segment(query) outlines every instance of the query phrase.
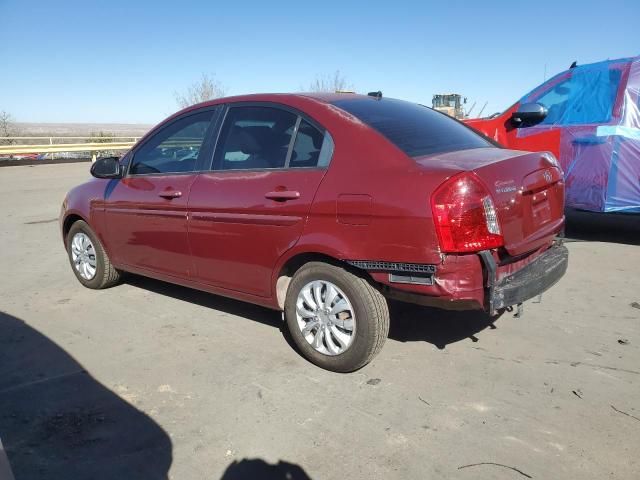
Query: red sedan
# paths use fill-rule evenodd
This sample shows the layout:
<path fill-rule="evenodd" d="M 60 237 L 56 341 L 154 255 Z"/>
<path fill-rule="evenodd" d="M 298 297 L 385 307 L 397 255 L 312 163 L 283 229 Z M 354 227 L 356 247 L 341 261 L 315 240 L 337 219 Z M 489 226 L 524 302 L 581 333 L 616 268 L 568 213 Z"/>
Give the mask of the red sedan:
<path fill-rule="evenodd" d="M 71 190 L 64 201 L 59 222 L 73 272 L 84 286 L 97 289 L 115 285 L 124 271 L 136 273 L 284 311 L 288 328 L 301 353 L 315 364 L 334 371 L 350 372 L 365 365 L 380 351 L 389 330 L 388 297 L 448 309 L 483 309 L 493 316 L 543 292 L 559 280 L 567 269 L 568 252 L 555 238 L 564 226 L 562 173 L 553 155 L 507 150 L 491 143 L 461 123 L 429 108 L 376 95 L 334 94 L 263 94 L 218 99 L 183 110 L 158 125 L 121 158 L 101 158 L 92 167 L 94 179 Z"/>

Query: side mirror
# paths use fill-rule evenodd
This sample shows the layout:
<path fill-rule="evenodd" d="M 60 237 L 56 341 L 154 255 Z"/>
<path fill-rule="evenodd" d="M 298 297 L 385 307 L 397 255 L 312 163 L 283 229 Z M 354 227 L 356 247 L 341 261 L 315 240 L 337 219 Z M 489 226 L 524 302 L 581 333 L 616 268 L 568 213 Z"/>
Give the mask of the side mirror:
<path fill-rule="evenodd" d="M 517 111 L 512 113 L 511 121 L 514 127 L 519 128 L 531 126 L 535 125 L 541 122 L 546 118 L 548 111 L 544 105 L 537 103 L 526 103 L 519 106 Z"/>
<path fill-rule="evenodd" d="M 112 179 L 121 178 L 123 171 L 119 162 L 119 157 L 101 157 L 103 158 L 98 158 L 92 166 L 90 170 L 91 175 L 97 178 L 106 179 Z"/>

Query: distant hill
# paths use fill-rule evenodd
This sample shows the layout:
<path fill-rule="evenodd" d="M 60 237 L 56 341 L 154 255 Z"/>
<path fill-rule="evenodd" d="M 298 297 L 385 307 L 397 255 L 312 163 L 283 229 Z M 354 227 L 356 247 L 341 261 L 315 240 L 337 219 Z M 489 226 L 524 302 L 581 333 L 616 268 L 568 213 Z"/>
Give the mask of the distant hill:
<path fill-rule="evenodd" d="M 103 132 L 117 136 L 134 136 L 138 137 L 143 135 L 154 126 L 153 125 L 139 124 L 97 123 L 34 123 L 18 122 L 14 124 L 20 136 L 90 136 L 92 133 Z"/>

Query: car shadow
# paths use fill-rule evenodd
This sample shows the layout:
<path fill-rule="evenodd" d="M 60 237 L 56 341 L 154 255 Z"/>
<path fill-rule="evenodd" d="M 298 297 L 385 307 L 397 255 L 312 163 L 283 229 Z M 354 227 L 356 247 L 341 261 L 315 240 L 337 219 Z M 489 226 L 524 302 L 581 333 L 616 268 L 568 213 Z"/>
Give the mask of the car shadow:
<path fill-rule="evenodd" d="M 279 328 L 282 326 L 282 313 L 277 311 L 249 303 L 225 297 L 147 277 L 127 273 L 124 279 L 126 284 L 165 296 L 211 309 L 218 310 L 231 315 L 242 317 L 267 325 Z"/>
<path fill-rule="evenodd" d="M 272 480 L 312 480 L 302 467 L 298 465 L 286 462 L 280 461 L 276 464 L 270 464 L 261 459 L 243 459 L 241 460 L 232 462 L 227 468 L 219 480 L 242 480 L 249 479 Z"/>
<path fill-rule="evenodd" d="M 452 343 L 467 339 L 478 341 L 476 334 L 487 328 L 495 328 L 496 317 L 492 317 L 481 311 L 449 311 L 400 302 L 390 301 L 390 327 L 389 338 L 401 342 L 425 342 L 430 343 L 441 349 Z M 137 275 L 127 275 L 125 281 L 130 285 L 173 298 L 241 317 L 278 328 L 291 346 L 295 348 L 282 319 L 282 313 L 255 305 Z"/>
<path fill-rule="evenodd" d="M 172 461 L 172 443 L 168 435 L 157 423 L 96 380 L 77 361 L 51 340 L 16 317 L 0 311 L 0 436 L 16 479 L 103 479 L 134 478 L 138 480 L 166 480 Z"/>
<path fill-rule="evenodd" d="M 447 345 L 468 339 L 474 342 L 479 340 L 476 334 L 487 328 L 496 329 L 495 323 L 498 317 L 492 317 L 483 311 L 476 310 L 464 311 L 451 311 L 427 307 L 402 302 L 390 301 L 389 306 L 391 319 L 389 337 L 395 340 L 403 342 L 415 342 L 420 341 L 430 343 L 440 349 L 444 349 Z"/>
<path fill-rule="evenodd" d="M 640 214 L 606 213 L 601 213 L 572 210 L 566 210 L 566 220 L 565 235 L 568 241 L 594 241 L 601 242 L 618 243 L 630 245 L 640 245 Z"/>

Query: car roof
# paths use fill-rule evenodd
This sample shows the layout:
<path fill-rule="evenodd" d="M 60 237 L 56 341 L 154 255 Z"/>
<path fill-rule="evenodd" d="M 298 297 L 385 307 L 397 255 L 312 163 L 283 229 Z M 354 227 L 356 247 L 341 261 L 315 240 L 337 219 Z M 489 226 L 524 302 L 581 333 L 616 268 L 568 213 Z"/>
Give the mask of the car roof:
<path fill-rule="evenodd" d="M 218 98 L 190 106 L 180 112 L 185 112 L 197 108 L 212 106 L 223 103 L 256 102 L 280 102 L 285 103 L 289 100 L 303 98 L 313 99 L 322 103 L 332 103 L 338 100 L 360 98 L 364 99 L 369 98 L 365 95 L 349 93 L 313 92 L 300 92 L 298 93 L 260 93 L 231 96 Z"/>
<path fill-rule="evenodd" d="M 363 98 L 368 98 L 368 95 L 357 94 L 353 92 L 304 92 L 296 95 L 312 98 L 327 103 L 332 103 L 336 101 L 346 99 Z"/>
<path fill-rule="evenodd" d="M 256 102 L 266 102 L 281 103 L 285 105 L 293 103 L 300 103 L 292 101 L 304 99 L 311 102 L 316 102 L 326 105 L 341 99 L 372 99 L 368 96 L 351 93 L 303 92 L 297 93 L 259 93 L 239 95 L 217 98 L 189 106 L 177 111 L 159 123 L 140 139 L 141 142 L 154 133 L 159 128 L 176 118 L 180 116 L 199 109 L 227 103 Z"/>

